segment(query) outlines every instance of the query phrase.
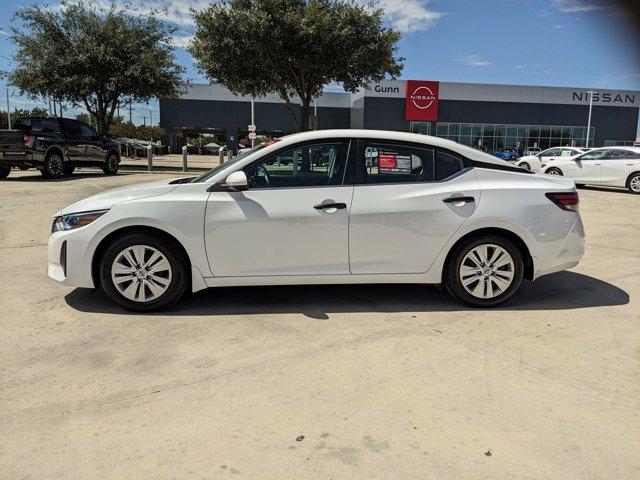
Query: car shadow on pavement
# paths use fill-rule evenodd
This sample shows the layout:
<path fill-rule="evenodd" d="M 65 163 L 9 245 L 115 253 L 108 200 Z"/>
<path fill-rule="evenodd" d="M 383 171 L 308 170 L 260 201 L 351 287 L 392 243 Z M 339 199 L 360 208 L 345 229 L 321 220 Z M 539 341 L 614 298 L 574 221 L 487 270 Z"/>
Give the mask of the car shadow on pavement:
<path fill-rule="evenodd" d="M 62 177 L 55 179 L 47 179 L 38 172 L 36 172 L 32 175 L 10 176 L 2 180 L 2 182 L 44 182 L 49 183 L 64 182 L 86 178 L 106 178 L 107 176 L 101 171 L 86 171 L 88 172 L 76 173 L 69 175 L 63 175 Z M 129 172 L 119 172 L 117 176 L 129 175 Z"/>
<path fill-rule="evenodd" d="M 192 294 L 166 312 L 154 312 L 154 315 L 241 315 L 299 313 L 315 319 L 327 319 L 329 313 L 386 312 L 416 312 L 465 311 L 474 310 L 455 301 L 445 292 L 435 287 L 410 284 L 385 284 L 381 285 L 321 285 L 212 288 Z M 623 290 L 602 280 L 574 272 L 562 272 L 543 277 L 534 282 L 525 282 L 517 295 L 507 303 L 497 308 L 501 310 L 525 311 L 530 310 L 556 310 L 623 305 L 629 303 L 629 295 Z M 64 297 L 70 307 L 83 312 L 102 313 L 136 314 L 114 304 L 101 290 L 76 289 Z"/>

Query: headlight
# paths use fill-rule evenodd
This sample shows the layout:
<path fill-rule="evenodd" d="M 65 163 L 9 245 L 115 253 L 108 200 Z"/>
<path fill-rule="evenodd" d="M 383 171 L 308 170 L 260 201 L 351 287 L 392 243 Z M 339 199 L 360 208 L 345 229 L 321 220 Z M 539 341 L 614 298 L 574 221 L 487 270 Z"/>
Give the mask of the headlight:
<path fill-rule="evenodd" d="M 52 225 L 51 232 L 52 233 L 59 231 L 64 231 L 71 230 L 88 225 L 108 211 L 108 210 L 101 210 L 85 212 L 82 212 L 55 217 Z"/>

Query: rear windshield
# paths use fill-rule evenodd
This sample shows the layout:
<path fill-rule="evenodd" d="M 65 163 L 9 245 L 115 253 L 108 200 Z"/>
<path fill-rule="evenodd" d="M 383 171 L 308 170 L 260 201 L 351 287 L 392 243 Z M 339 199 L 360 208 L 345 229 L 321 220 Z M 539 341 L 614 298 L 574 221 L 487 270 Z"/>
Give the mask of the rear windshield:
<path fill-rule="evenodd" d="M 25 118 L 18 118 L 15 122 L 13 128 L 17 130 L 22 130 L 26 131 L 31 129 L 31 119 Z"/>
<path fill-rule="evenodd" d="M 15 122 L 14 129 L 25 131 L 30 131 L 46 133 L 59 133 L 60 131 L 59 121 L 55 118 L 18 118 Z"/>
<path fill-rule="evenodd" d="M 32 126 L 31 130 L 35 132 L 52 133 L 60 133 L 60 128 L 59 123 L 57 119 L 47 118 L 41 119 L 32 119 Z"/>

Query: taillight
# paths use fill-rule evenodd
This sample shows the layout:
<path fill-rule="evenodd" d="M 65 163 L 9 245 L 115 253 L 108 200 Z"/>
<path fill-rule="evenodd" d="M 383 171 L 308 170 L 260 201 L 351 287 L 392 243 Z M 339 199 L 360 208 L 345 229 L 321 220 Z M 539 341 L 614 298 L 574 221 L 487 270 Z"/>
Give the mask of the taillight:
<path fill-rule="evenodd" d="M 574 191 L 575 192 L 549 192 L 544 195 L 548 198 L 560 208 L 567 211 L 577 212 L 579 208 L 579 197 L 578 193 Z"/>
<path fill-rule="evenodd" d="M 25 134 L 24 137 L 24 146 L 27 148 L 32 148 L 35 142 L 36 138 L 36 136 L 31 134 Z"/>

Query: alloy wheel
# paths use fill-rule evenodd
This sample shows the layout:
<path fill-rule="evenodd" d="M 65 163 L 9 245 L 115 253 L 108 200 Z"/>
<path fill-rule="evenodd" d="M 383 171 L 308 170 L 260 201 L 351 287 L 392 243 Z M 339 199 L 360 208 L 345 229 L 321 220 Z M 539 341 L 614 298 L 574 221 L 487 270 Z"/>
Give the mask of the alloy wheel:
<path fill-rule="evenodd" d="M 48 171 L 52 177 L 57 177 L 62 175 L 62 162 L 61 158 L 57 155 L 51 155 L 48 160 Z"/>
<path fill-rule="evenodd" d="M 552 169 L 546 172 L 546 173 L 550 175 L 554 175 L 559 176 L 561 175 L 559 171 L 555 169 Z"/>
<path fill-rule="evenodd" d="M 632 178 L 631 179 L 629 183 L 629 187 L 632 191 L 636 193 L 640 193 L 640 175 L 637 175 Z"/>
<path fill-rule="evenodd" d="M 481 244 L 470 250 L 465 256 L 460 264 L 459 275 L 460 280 L 465 290 L 476 298 L 485 299 L 493 299 L 505 292 L 512 284 L 515 272 L 515 266 L 512 256 L 503 248 L 494 244 Z"/>
<path fill-rule="evenodd" d="M 170 263 L 160 251 L 153 247 L 146 245 L 132 245 L 121 251 L 115 258 L 111 267 L 111 276 L 113 284 L 119 293 L 129 300 L 141 303 L 145 303 L 155 300 L 164 294 L 170 286 L 172 278 L 172 271 Z"/>

